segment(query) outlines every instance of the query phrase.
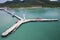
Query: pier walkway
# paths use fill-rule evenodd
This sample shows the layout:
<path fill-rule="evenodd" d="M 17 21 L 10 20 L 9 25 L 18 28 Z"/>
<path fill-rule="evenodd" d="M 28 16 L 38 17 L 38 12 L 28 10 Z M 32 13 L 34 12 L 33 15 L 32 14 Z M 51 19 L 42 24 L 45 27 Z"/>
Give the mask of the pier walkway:
<path fill-rule="evenodd" d="M 45 22 L 57 21 L 59 20 L 57 19 L 25 19 L 27 20 L 24 19 L 22 20 L 20 20 L 10 28 L 6 30 L 6 31 L 2 33 L 2 36 L 6 36 L 17 29 L 17 27 L 18 29 L 20 25 L 26 22 L 35 21 L 36 21 L 40 22 L 38 21 L 42 22 L 47 21 Z"/>
<path fill-rule="evenodd" d="M 14 17 L 15 17 L 20 20 L 22 19 L 22 18 L 14 14 L 16 12 L 11 12 L 6 9 L 4 9 L 4 11 L 13 16 Z"/>
<path fill-rule="evenodd" d="M 13 16 L 17 18 L 18 19 L 20 20 L 11 27 L 4 32 L 2 34 L 3 37 L 7 36 L 9 34 L 14 31 L 18 28 L 19 28 L 20 25 L 26 22 L 31 22 L 32 21 L 37 22 L 35 21 L 40 22 L 38 21 L 43 22 L 49 22 L 58 21 L 58 19 L 39 19 L 41 18 L 37 19 L 38 18 L 34 19 L 24 19 L 18 16 L 13 13 L 12 13 L 6 9 L 4 9 L 4 11 Z"/>
<path fill-rule="evenodd" d="M 3 31 L 2 36 L 6 36 L 17 29 L 21 24 L 28 21 L 28 20 L 25 21 L 21 20 L 19 21 L 11 27 L 4 32 Z"/>

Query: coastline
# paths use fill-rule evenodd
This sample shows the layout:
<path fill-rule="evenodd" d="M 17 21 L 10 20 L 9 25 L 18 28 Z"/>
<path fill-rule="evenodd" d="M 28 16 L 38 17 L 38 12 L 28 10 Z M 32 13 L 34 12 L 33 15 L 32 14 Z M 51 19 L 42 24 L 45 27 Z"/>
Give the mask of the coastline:
<path fill-rule="evenodd" d="M 26 9 L 30 8 L 28 9 L 37 8 L 60 8 L 60 7 L 45 7 L 39 6 L 35 6 L 23 7 L 10 7 L 4 6 L 6 7 L 0 7 L 1 8 L 17 8 Z"/>

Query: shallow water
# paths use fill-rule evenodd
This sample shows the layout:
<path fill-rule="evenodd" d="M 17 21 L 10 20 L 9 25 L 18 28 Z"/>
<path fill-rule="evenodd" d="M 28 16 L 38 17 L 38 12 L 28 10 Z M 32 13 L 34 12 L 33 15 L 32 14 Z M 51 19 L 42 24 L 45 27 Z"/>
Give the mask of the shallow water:
<path fill-rule="evenodd" d="M 59 21 L 57 22 L 32 22 L 26 23 L 22 25 L 14 32 L 8 36 L 4 38 L 2 37 L 1 36 L 2 31 L 3 32 L 14 24 L 15 24 L 15 22 L 19 19 L 14 18 L 10 15 L 5 12 L 0 10 L 0 40 L 60 40 L 60 12 L 60 8 L 13 8 L 13 9 L 9 11 L 14 12 L 15 12 L 15 14 L 23 18 L 23 14 L 25 14 L 26 19 L 31 18 L 55 18 L 59 19 Z"/>

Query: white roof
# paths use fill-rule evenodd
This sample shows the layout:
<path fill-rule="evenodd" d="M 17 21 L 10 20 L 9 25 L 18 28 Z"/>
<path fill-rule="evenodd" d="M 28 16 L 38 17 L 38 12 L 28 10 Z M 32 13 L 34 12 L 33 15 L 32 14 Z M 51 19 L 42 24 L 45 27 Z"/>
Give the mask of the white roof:
<path fill-rule="evenodd" d="M 0 3 L 4 3 L 8 1 L 14 1 L 12 0 L 0 0 Z"/>
<path fill-rule="evenodd" d="M 59 1 L 57 0 L 49 0 L 52 1 Z"/>

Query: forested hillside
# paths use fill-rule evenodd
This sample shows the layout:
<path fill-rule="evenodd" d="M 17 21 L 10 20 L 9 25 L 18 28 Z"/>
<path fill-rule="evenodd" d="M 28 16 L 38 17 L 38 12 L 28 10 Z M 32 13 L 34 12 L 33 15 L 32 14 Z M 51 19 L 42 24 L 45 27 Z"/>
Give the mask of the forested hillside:
<path fill-rule="evenodd" d="M 36 6 L 49 7 L 60 7 L 60 2 L 55 2 L 57 1 L 53 2 L 55 1 L 43 0 L 26 0 L 22 1 L 18 0 L 14 0 L 12 1 L 8 1 L 4 3 L 0 3 L 0 7 L 6 7 L 4 6 L 11 7 L 27 7 Z"/>

